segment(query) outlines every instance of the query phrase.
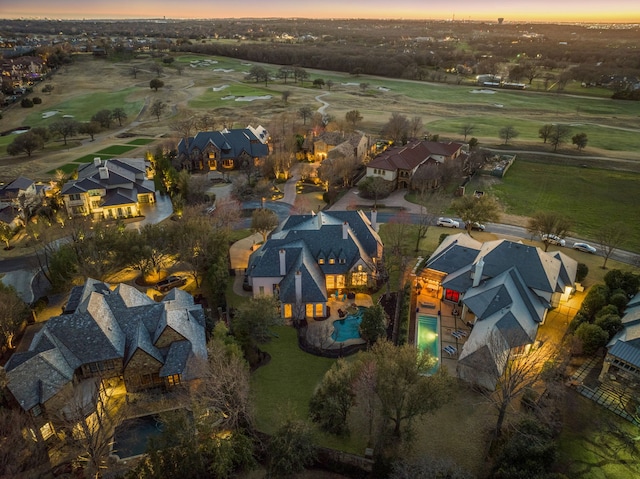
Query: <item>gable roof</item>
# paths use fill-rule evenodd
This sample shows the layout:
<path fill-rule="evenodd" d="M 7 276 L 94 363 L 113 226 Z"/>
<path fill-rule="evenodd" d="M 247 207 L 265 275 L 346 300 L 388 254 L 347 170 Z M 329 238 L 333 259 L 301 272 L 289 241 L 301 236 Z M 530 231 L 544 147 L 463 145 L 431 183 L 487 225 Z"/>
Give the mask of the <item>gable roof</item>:
<path fill-rule="evenodd" d="M 206 359 L 205 318 L 201 306 L 194 303 L 192 297 L 184 291 L 169 294 L 158 304 L 132 286 L 121 284 L 112 290 L 108 284 L 89 279 L 81 289 L 74 288 L 72 295 L 75 308 L 72 312 L 51 318 L 35 336 L 27 351 L 14 354 L 5 365 L 9 389 L 25 410 L 50 398 L 73 378 L 75 370 L 81 366 L 102 361 L 121 359 L 125 365 L 138 350 L 143 351 L 164 365 L 171 348 L 158 349 L 153 342 L 156 331 L 167 325 L 180 333 L 189 348 L 189 355 Z M 49 385 L 44 395 L 39 384 Z"/>
<path fill-rule="evenodd" d="M 300 272 L 305 302 L 323 302 L 327 300 L 325 274 L 345 274 L 360 262 L 367 265 L 368 269 L 375 269 L 373 258 L 377 258 L 382 246 L 380 238 L 363 212 L 349 211 L 320 212 L 316 215 L 296 215 L 288 217 L 272 232 L 270 238 L 250 256 L 247 273 L 251 278 L 266 277 L 280 278 L 280 297 L 283 302 L 294 303 L 296 299 L 295 282 L 295 273 Z M 284 253 L 285 275 L 281 274 L 280 266 L 281 256 L 280 250 Z M 319 265 L 319 259 L 325 260 Z"/>
<path fill-rule="evenodd" d="M 387 149 L 368 163 L 367 167 L 394 171 L 399 169 L 404 170 L 412 170 L 421 164 L 430 159 L 439 163 L 443 162 L 442 157 L 450 157 L 457 153 L 462 147 L 462 144 L 452 142 L 444 143 L 429 141 L 414 141 L 404 146 L 394 147 Z"/>
<path fill-rule="evenodd" d="M 153 181 L 146 178 L 146 169 L 150 164 L 141 158 L 119 158 L 83 164 L 78 170 L 78 179 L 66 182 L 61 189 L 61 195 L 85 193 L 91 190 L 106 190 L 106 199 L 103 206 L 112 206 L 120 204 L 129 204 L 137 201 L 137 195 L 141 193 L 155 193 Z M 101 170 L 108 173 L 107 175 L 101 174 Z"/>
<path fill-rule="evenodd" d="M 184 138 L 180 140 L 177 147 L 178 155 L 184 155 L 189 156 L 194 150 L 203 151 L 210 145 L 219 151 L 222 159 L 229 158 L 234 159 L 240 157 L 244 152 L 251 157 L 263 157 L 268 155 L 269 151 L 266 141 L 266 129 L 258 130 L 259 138 L 256 134 L 256 130 L 249 128 L 242 129 L 226 129 L 219 131 L 198 132 L 194 137 L 189 137 L 186 143 Z"/>

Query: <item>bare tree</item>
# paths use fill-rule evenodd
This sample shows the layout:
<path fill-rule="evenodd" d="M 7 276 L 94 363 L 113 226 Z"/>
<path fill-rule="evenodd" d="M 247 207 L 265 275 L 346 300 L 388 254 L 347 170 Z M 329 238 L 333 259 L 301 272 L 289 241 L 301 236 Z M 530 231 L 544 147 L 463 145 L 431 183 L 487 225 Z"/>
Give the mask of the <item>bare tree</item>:
<path fill-rule="evenodd" d="M 171 129 L 179 133 L 181 138 L 184 139 L 187 149 L 189 145 L 189 139 L 192 135 L 193 131 L 196 129 L 198 120 L 197 117 L 189 116 L 181 120 L 176 121 L 171 124 Z"/>
<path fill-rule="evenodd" d="M 263 242 L 265 242 L 268 233 L 278 226 L 278 218 L 274 211 L 264 208 L 254 210 L 252 215 L 251 228 L 253 231 L 261 234 L 263 238 Z"/>
<path fill-rule="evenodd" d="M 155 116 L 156 116 L 157 120 L 158 122 L 161 115 L 162 115 L 165 110 L 167 105 L 163 101 L 158 99 L 154 101 L 150 108 L 150 113 Z"/>
<path fill-rule="evenodd" d="M 516 138 L 519 134 L 519 133 L 514 127 L 509 125 L 504 127 L 500 129 L 499 133 L 499 137 L 504 140 L 504 145 L 508 144 L 510 140 Z"/>
<path fill-rule="evenodd" d="M 306 121 L 311 117 L 313 113 L 313 109 L 311 107 L 307 106 L 302 106 L 298 111 L 298 116 L 303 119 L 303 124 L 306 125 Z"/>
<path fill-rule="evenodd" d="M 395 142 L 404 141 L 409 136 L 410 126 L 410 122 L 406 116 L 396 112 L 393 112 L 387 123 L 383 126 L 381 134 L 385 137 L 389 138 Z"/>
<path fill-rule="evenodd" d="M 552 126 L 551 132 L 548 138 L 549 143 L 553 146 L 553 151 L 555 152 L 561 144 L 566 142 L 570 134 L 570 127 L 560 124 L 556 124 Z"/>
<path fill-rule="evenodd" d="M 567 235 L 571 227 L 571 221 L 566 217 L 558 213 L 551 211 L 537 211 L 528 221 L 527 230 L 531 233 L 540 237 L 545 245 L 545 251 L 547 251 L 550 241 L 550 236 L 555 236 L 562 238 Z"/>
<path fill-rule="evenodd" d="M 495 433 L 496 437 L 500 437 L 506 416 L 510 406 L 525 390 L 534 386 L 539 380 L 544 364 L 551 360 L 553 356 L 549 345 L 522 345 L 515 333 L 504 335 L 495 328 L 488 336 L 486 345 L 490 358 L 486 363 L 478 362 L 476 366 L 478 373 L 477 377 L 485 379 L 483 394 L 495 408 L 498 414 L 496 422 Z M 486 387 L 491 383 L 496 384 L 494 389 Z"/>
<path fill-rule="evenodd" d="M 284 104 L 287 105 L 288 101 L 291 96 L 291 91 L 287 90 L 286 90 L 281 93 L 282 99 Z"/>
<path fill-rule="evenodd" d="M 464 141 L 466 142 L 467 136 L 472 135 L 475 129 L 475 125 L 468 123 L 466 123 L 461 126 L 460 131 L 460 135 L 461 133 L 464 137 Z"/>
<path fill-rule="evenodd" d="M 600 229 L 597 234 L 597 240 L 602 250 L 604 261 L 601 269 L 606 269 L 607 262 L 615 250 L 617 250 L 624 242 L 628 235 L 629 228 L 624 222 L 617 222 L 613 224 L 607 224 Z"/>
<path fill-rule="evenodd" d="M 17 478 L 42 477 L 46 472 L 40 468 L 50 469 L 49 461 L 46 449 L 41 441 L 35 441 L 24 432 L 34 426 L 28 415 L 18 409 L 3 407 L 0 410 L 0 454 L 0 478 Z M 0 388 L 6 385 L 0 383 Z"/>
<path fill-rule="evenodd" d="M 413 116 L 409 121 L 409 134 L 411 138 L 419 138 L 424 128 L 422 117 L 418 116 Z"/>
<path fill-rule="evenodd" d="M 471 236 L 471 231 L 476 224 L 480 224 L 491 221 L 497 221 L 500 216 L 500 206 L 493 196 L 486 194 L 477 198 L 473 195 L 469 195 L 463 196 L 454 201 L 452 205 L 452 209 L 464 222 L 467 233 Z"/>

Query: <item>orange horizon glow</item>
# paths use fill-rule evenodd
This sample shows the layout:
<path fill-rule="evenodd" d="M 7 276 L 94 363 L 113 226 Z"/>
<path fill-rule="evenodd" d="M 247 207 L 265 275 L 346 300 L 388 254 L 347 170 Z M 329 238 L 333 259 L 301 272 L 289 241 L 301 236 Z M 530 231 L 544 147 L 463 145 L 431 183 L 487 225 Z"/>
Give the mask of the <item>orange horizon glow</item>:
<path fill-rule="evenodd" d="M 538 0 L 534 1 L 512 0 L 508 2 L 493 0 L 482 3 L 475 0 L 398 0 L 392 4 L 385 0 L 355 0 L 347 2 L 336 0 L 325 0 L 321 3 L 300 3 L 296 0 L 273 0 L 269 3 L 256 0 L 245 0 L 241 3 L 213 3 L 208 0 L 184 0 L 180 3 L 169 0 L 113 0 L 108 3 L 93 3 L 86 0 L 21 0 L 0 8 L 0 18 L 40 18 L 78 20 L 123 19 L 227 19 L 238 18 L 267 19 L 271 18 L 429 20 L 482 21 L 497 22 L 498 17 L 504 18 L 505 23 L 537 22 L 544 23 L 620 23 L 631 24 L 640 23 L 640 8 L 635 0 L 611 0 L 607 3 L 597 0 Z"/>

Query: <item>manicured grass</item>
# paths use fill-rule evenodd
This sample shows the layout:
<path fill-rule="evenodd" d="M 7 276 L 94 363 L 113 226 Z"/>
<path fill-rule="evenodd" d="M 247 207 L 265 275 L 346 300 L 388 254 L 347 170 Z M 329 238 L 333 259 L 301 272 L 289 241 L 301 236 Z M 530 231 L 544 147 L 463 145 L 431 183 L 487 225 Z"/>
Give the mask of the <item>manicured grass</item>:
<path fill-rule="evenodd" d="M 123 154 L 129 151 L 136 149 L 136 146 L 118 145 L 113 145 L 96 152 L 96 155 L 110 155 L 114 156 Z"/>
<path fill-rule="evenodd" d="M 229 87 L 219 91 L 208 90 L 203 94 L 194 99 L 189 101 L 189 107 L 194 108 L 206 108 L 225 107 L 234 108 L 248 104 L 269 102 L 275 99 L 279 100 L 279 93 L 264 87 L 264 83 L 250 83 L 248 84 L 240 83 L 229 84 Z M 250 96 L 263 96 L 270 95 L 273 97 L 269 100 L 255 100 L 255 102 L 239 102 L 232 99 L 222 100 L 222 98 L 233 96 L 237 97 Z"/>
<path fill-rule="evenodd" d="M 561 434 L 558 439 L 559 451 L 556 470 L 573 479 L 625 479 L 633 477 L 640 477 L 640 462 L 637 455 L 631 453 L 621 440 L 621 434 L 627 434 L 631 438 L 637 436 L 637 427 L 572 391 L 568 391 L 566 408 L 571 412 Z"/>
<path fill-rule="evenodd" d="M 89 121 L 94 114 L 103 109 L 111 110 L 116 107 L 122 107 L 129 118 L 133 118 L 140 110 L 143 104 L 143 100 L 131 100 L 128 96 L 140 89 L 134 88 L 127 88 L 127 89 L 109 92 L 102 92 L 98 91 L 88 94 L 75 97 L 57 104 L 47 105 L 46 109 L 42 109 L 33 112 L 28 115 L 24 123 L 32 127 L 39 126 L 48 126 L 55 121 L 61 119 L 63 115 L 73 115 L 73 118 L 78 121 Z M 42 119 L 42 113 L 46 111 L 52 111 L 56 109 L 59 113 L 46 119 Z"/>
<path fill-rule="evenodd" d="M 93 162 L 94 158 L 99 157 L 103 160 L 112 158 L 115 155 L 108 155 L 100 154 L 94 153 L 96 154 L 88 154 L 74 160 L 74 163 L 89 163 Z"/>
<path fill-rule="evenodd" d="M 273 433 L 283 420 L 291 418 L 304 420 L 308 419 L 308 406 L 309 400 L 316 386 L 335 360 L 317 357 L 306 353 L 299 349 L 297 343 L 296 331 L 293 327 L 281 326 L 274 329 L 278 337 L 260 348 L 271 355 L 271 361 L 266 365 L 259 368 L 252 374 L 251 383 L 253 402 L 256 408 L 256 421 L 258 429 L 267 433 Z M 319 445 L 335 448 L 348 452 L 363 453 L 366 439 L 363 434 L 352 434 L 350 438 L 338 438 L 317 432 L 317 441 Z"/>
<path fill-rule="evenodd" d="M 54 175 L 57 170 L 61 170 L 66 173 L 71 173 L 77 169 L 79 165 L 75 163 L 68 163 L 66 164 L 61 166 L 53 170 L 48 171 L 47 174 Z"/>
<path fill-rule="evenodd" d="M 510 169 L 502 183 L 493 186 L 491 190 L 506 208 L 508 213 L 525 216 L 530 216 L 537 211 L 544 210 L 556 211 L 569 217 L 573 223 L 573 231 L 578 235 L 593 241 L 597 236 L 598 230 L 604 225 L 622 222 L 628 227 L 629 233 L 623 246 L 633 251 L 640 251 L 640 224 L 635 219 L 633 205 L 640 205 L 640 174 L 620 171 L 537 163 L 517 160 Z"/>
<path fill-rule="evenodd" d="M 128 145 L 136 145 L 141 146 L 146 145 L 155 141 L 157 141 L 155 139 L 151 138 L 140 138 L 127 142 Z"/>

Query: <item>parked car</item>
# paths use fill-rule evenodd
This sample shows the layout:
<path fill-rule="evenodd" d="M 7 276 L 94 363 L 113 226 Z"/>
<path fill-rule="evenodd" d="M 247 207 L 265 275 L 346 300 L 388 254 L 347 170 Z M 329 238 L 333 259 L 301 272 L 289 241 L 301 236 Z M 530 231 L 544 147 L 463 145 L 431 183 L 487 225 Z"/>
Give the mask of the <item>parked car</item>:
<path fill-rule="evenodd" d="M 439 226 L 453 228 L 459 228 L 460 226 L 459 222 L 450 218 L 443 217 L 439 217 L 437 221 L 437 225 Z"/>
<path fill-rule="evenodd" d="M 573 244 L 572 248 L 576 250 L 593 254 L 597 253 L 596 252 L 596 248 L 592 246 L 587 243 L 581 242 L 577 242 Z"/>
<path fill-rule="evenodd" d="M 471 230 L 480 231 L 484 231 L 485 229 L 485 225 L 478 222 L 472 222 L 471 225 Z"/>
<path fill-rule="evenodd" d="M 555 245 L 564 247 L 566 244 L 565 240 L 556 235 L 552 234 L 544 234 L 541 238 L 543 242 L 545 242 L 552 245 Z"/>
<path fill-rule="evenodd" d="M 156 284 L 156 288 L 161 292 L 166 292 L 176 287 L 182 286 L 186 284 L 187 280 L 183 277 L 174 275 L 172 275 L 162 280 Z"/>

